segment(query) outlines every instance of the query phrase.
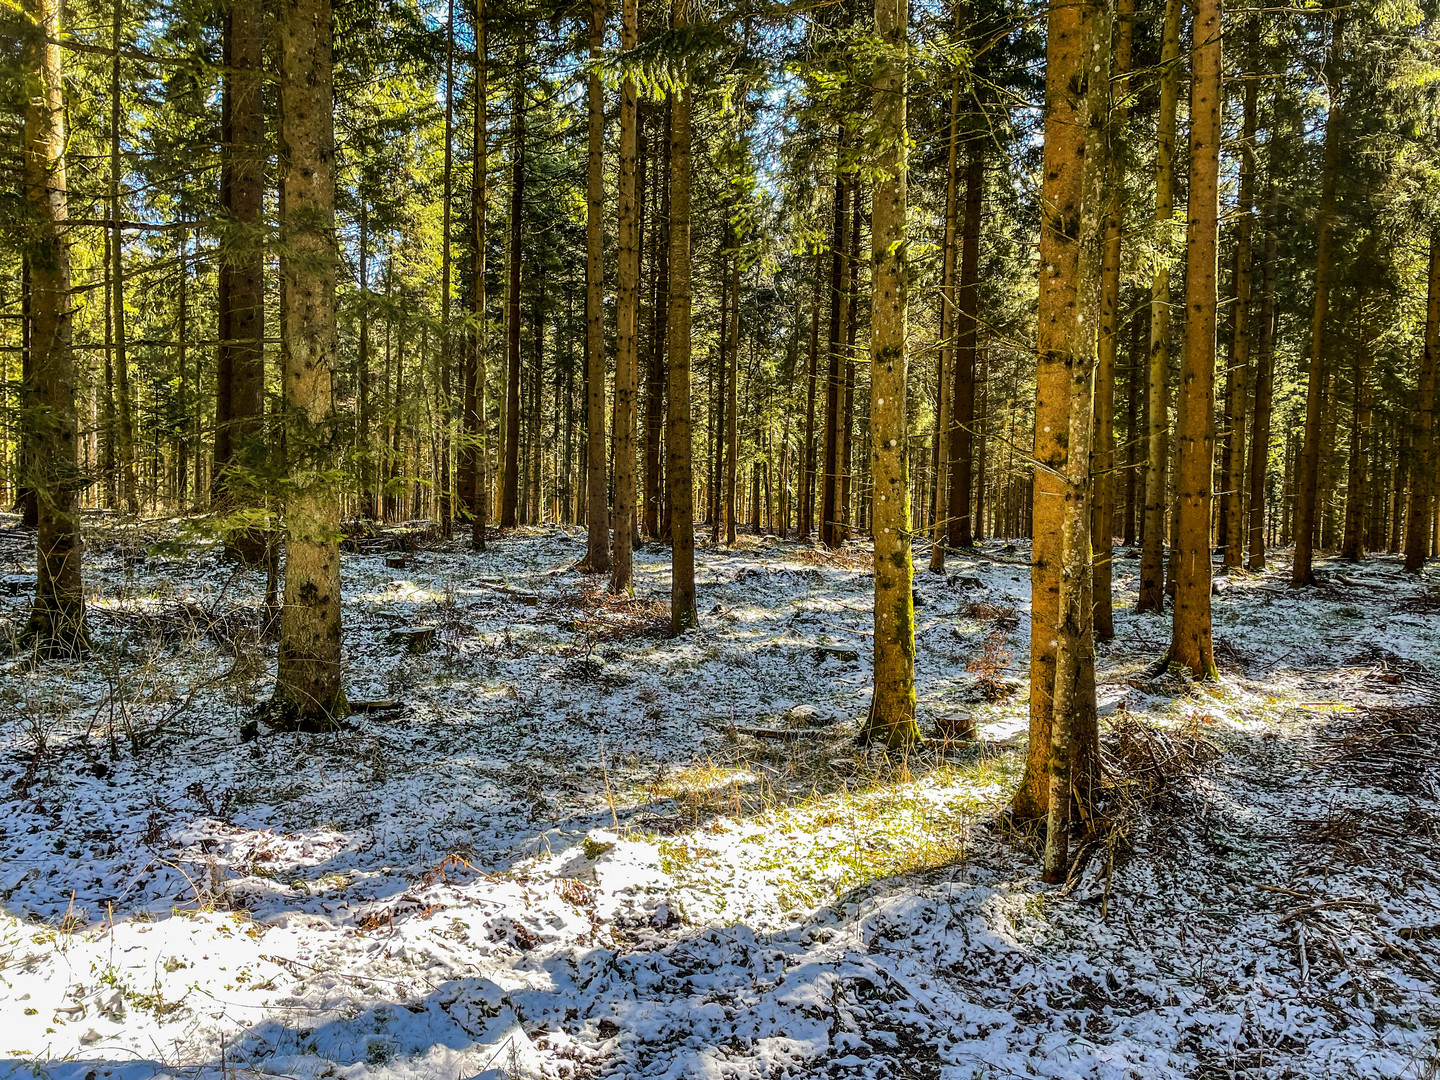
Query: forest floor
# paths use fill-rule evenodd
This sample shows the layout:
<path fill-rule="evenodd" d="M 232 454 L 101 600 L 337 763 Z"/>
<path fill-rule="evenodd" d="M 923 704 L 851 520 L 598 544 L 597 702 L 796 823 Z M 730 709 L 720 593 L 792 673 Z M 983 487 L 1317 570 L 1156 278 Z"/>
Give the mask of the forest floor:
<path fill-rule="evenodd" d="M 0 660 L 0 1073 L 68 1080 L 170 1076 L 458 1080 L 476 1077 L 1436 1077 L 1440 1060 L 1440 589 L 1382 556 L 1360 565 L 1322 564 L 1319 588 L 1289 591 L 1286 552 L 1268 573 L 1231 575 L 1214 601 L 1219 683 L 1146 675 L 1169 639 L 1165 617 L 1131 615 L 1138 559 L 1117 555 L 1117 637 L 1097 655 L 1112 842 L 1085 848 L 1067 887 L 1040 884 L 1034 842 L 1007 829 L 1002 812 L 1023 765 L 1029 588 L 1025 545 L 991 544 L 949 560 L 949 577 L 917 573 L 919 706 L 930 743 L 902 760 L 858 750 L 851 740 L 867 704 L 871 580 L 862 548 L 831 555 L 771 539 L 697 552 L 702 627 L 675 640 L 665 635 L 669 555 L 652 544 L 637 556 L 637 600 L 606 602 L 576 569 L 584 535 L 551 528 L 506 535 L 483 554 L 423 539 L 405 567 L 374 542 L 343 557 L 348 694 L 393 702 L 329 735 L 241 733 L 273 680 L 274 646 L 257 631 L 265 580 L 162 525 L 97 525 L 86 556 L 96 654 L 73 666 Z M 33 535 L 0 527 L 0 621 L 14 635 L 33 589 Z"/>

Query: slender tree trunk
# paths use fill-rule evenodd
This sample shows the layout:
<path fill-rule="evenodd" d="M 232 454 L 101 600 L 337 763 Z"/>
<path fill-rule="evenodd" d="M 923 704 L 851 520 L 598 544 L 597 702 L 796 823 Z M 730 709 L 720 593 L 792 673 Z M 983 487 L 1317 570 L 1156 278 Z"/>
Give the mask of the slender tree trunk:
<path fill-rule="evenodd" d="M 962 238 L 955 324 L 955 348 L 953 366 L 952 415 L 948 455 L 950 467 L 948 518 L 948 536 L 951 547 L 970 547 L 974 542 L 972 511 L 972 476 L 974 468 L 975 374 L 979 288 L 979 249 L 983 207 L 985 152 L 983 137 L 972 131 L 967 148 L 965 213 Z"/>
<path fill-rule="evenodd" d="M 439 514 L 443 535 L 448 538 L 452 535 L 454 513 L 451 468 L 451 438 L 453 415 L 453 355 L 451 325 L 452 215 L 453 189 L 454 71 L 454 42 L 455 0 L 448 0 L 446 33 L 445 74 L 445 114 L 442 193 L 441 291 L 440 364 L 438 421 L 440 428 L 439 451 L 439 474 L 436 478 L 439 491 Z"/>
<path fill-rule="evenodd" d="M 1274 182 L 1274 166 L 1276 141 L 1272 135 L 1268 156 L 1266 207 L 1264 214 L 1264 251 L 1262 259 L 1261 303 L 1258 320 L 1260 338 L 1256 365 L 1248 482 L 1250 497 L 1248 512 L 1249 544 L 1248 569 L 1263 570 L 1266 562 L 1266 504 L 1271 431 L 1276 325 L 1276 287 L 1278 244 L 1277 220 L 1278 212 L 1278 190 Z"/>
<path fill-rule="evenodd" d="M 1352 404 L 1344 532 L 1341 557 L 1349 561 L 1358 561 L 1365 557 L 1366 537 L 1366 515 L 1369 490 L 1368 476 L 1371 429 L 1370 389 L 1368 385 L 1372 333 L 1363 290 L 1357 301 L 1358 342 L 1353 356 L 1352 375 Z"/>
<path fill-rule="evenodd" d="M 357 363 L 357 413 L 358 427 L 357 468 L 359 472 L 361 501 L 360 516 L 372 520 L 376 513 L 374 485 L 372 442 L 373 409 L 370 368 L 370 302 L 368 248 L 369 244 L 367 204 L 362 191 L 358 219 L 358 283 L 360 308 L 358 332 Z"/>
<path fill-rule="evenodd" d="M 516 527 L 520 480 L 521 360 L 521 298 L 525 172 L 525 119 L 524 46 L 522 41 L 520 62 L 517 66 L 512 96 L 513 126 L 512 171 L 508 262 L 506 399 L 504 412 L 503 471 L 500 524 L 503 529 Z M 603 418 L 597 421 L 598 413 L 590 413 L 588 419 L 590 444 L 599 439 L 601 446 L 598 465 L 603 477 L 598 485 L 591 481 L 589 487 L 591 504 L 587 509 L 587 520 L 592 538 L 596 535 L 593 517 L 596 487 L 603 502 L 604 496 Z M 599 549 L 603 560 L 596 570 L 608 566 L 608 536 L 604 533 L 605 521 L 602 513 Z M 602 414 L 604 386 L 603 377 L 597 383 L 592 374 L 590 396 L 600 393 Z M 593 448 L 590 459 L 592 473 L 597 466 Z"/>
<path fill-rule="evenodd" d="M 838 507 L 840 400 L 843 364 L 843 336 L 846 314 L 846 298 L 844 290 L 844 264 L 848 241 L 850 187 L 842 170 L 849 140 L 847 130 L 842 126 L 839 132 L 834 191 L 830 278 L 830 308 L 828 370 L 825 388 L 825 418 L 820 534 L 827 548 L 838 548 Z"/>
<path fill-rule="evenodd" d="M 1184 402 L 1177 431 L 1177 523 L 1175 543 L 1179 555 L 1170 654 L 1171 661 L 1186 666 L 1197 680 L 1218 677 L 1213 652 L 1211 609 L 1212 550 L 1210 533 L 1214 452 L 1214 369 L 1216 344 L 1219 161 L 1223 102 L 1221 0 L 1196 0 L 1193 30 L 1194 43 L 1190 100 L 1191 121 L 1185 301 L 1185 349 L 1179 378 Z"/>
<path fill-rule="evenodd" d="M 640 246 L 636 176 L 638 149 L 638 116 L 636 83 L 628 77 L 621 85 L 618 213 L 617 232 L 619 240 L 614 438 L 615 523 L 612 591 L 629 593 L 633 587 L 633 535 L 636 512 L 636 402 L 638 381 L 637 336 L 639 297 Z M 631 50 L 638 46 L 638 0 L 622 0 L 621 48 Z M 600 0 L 592 0 L 592 45 L 597 53 L 602 43 L 603 13 Z M 599 340 L 595 349 L 603 366 Z M 594 252 L 598 269 L 598 244 Z M 598 240 L 599 221 L 595 225 Z"/>
<path fill-rule="evenodd" d="M 906 248 L 907 183 L 908 0 L 874 0 L 875 34 L 884 50 L 875 67 L 872 113 L 878 145 L 877 180 L 872 198 L 871 437 L 871 472 L 874 485 L 874 668 L 872 701 L 861 739 L 895 749 L 919 743 L 914 675 L 914 621 L 907 407 L 908 355 L 908 256 Z"/>
<path fill-rule="evenodd" d="M 666 442 L 672 549 L 671 628 L 674 635 L 698 625 L 694 564 L 694 527 L 691 419 L 691 219 L 692 89 L 687 85 L 674 92 L 670 144 L 671 177 L 668 417 Z M 673 0 L 673 25 L 678 31 L 688 25 L 689 0 Z"/>
<path fill-rule="evenodd" d="M 1127 360 L 1125 474 L 1126 478 L 1123 535 L 1123 544 L 1128 548 L 1133 548 L 1137 540 L 1137 453 L 1142 409 L 1140 405 L 1141 383 L 1139 376 L 1143 368 L 1141 360 L 1148 338 L 1144 336 L 1145 324 L 1139 312 L 1131 314 L 1131 339 Z"/>
<path fill-rule="evenodd" d="M 853 459 L 854 403 L 856 375 L 856 353 L 858 334 L 860 243 L 863 224 L 862 201 L 858 176 L 852 179 L 852 218 L 847 276 L 848 313 L 846 335 L 846 356 L 844 398 L 842 410 L 840 516 L 839 538 L 842 543 L 849 538 Z"/>
<path fill-rule="evenodd" d="M 1029 739 L 1024 778 L 1013 802 L 1016 815 L 1022 819 L 1049 818 L 1046 865 L 1065 862 L 1070 798 L 1062 798 L 1052 807 L 1052 791 L 1086 793 L 1099 767 L 1092 677 L 1087 681 L 1083 637 L 1088 627 L 1089 557 L 1089 434 L 1072 403 L 1078 377 L 1092 378 L 1098 321 L 1098 283 L 1102 205 L 1086 202 L 1088 170 L 1105 167 L 1104 108 L 1096 109 L 1090 98 L 1104 92 L 1088 62 L 1092 47 L 1109 73 L 1108 18 L 1088 4 L 1051 0 L 1048 12 L 1040 266 L 1032 516 L 1031 682 Z M 1095 289 L 1082 289 L 1082 278 L 1090 268 L 1085 226 L 1093 224 Z M 1092 410 L 1091 389 L 1083 391 L 1084 411 Z M 1083 575 L 1067 578 L 1067 573 L 1083 565 Z"/>
<path fill-rule="evenodd" d="M 815 427 L 818 387 L 819 317 L 821 301 L 824 259 L 823 249 L 817 249 L 815 256 L 814 281 L 814 293 L 811 316 L 805 432 L 802 467 L 801 501 L 798 528 L 798 539 L 805 541 L 812 535 L 816 472 L 816 452 Z"/>
<path fill-rule="evenodd" d="M 979 398 L 974 436 L 975 477 L 974 518 L 973 542 L 978 543 L 983 539 L 986 529 L 986 466 L 987 458 L 986 434 L 990 405 L 989 378 L 989 353 L 988 346 L 980 351 L 981 370 L 978 386 Z"/>
<path fill-rule="evenodd" d="M 1148 422 L 1143 539 L 1137 612 L 1161 611 L 1165 593 L 1164 566 L 1167 493 L 1166 475 L 1169 452 L 1170 284 L 1169 255 L 1172 243 L 1171 219 L 1174 207 L 1174 166 L 1176 111 L 1180 70 L 1179 48 L 1181 0 L 1166 0 L 1161 62 L 1162 66 L 1155 173 L 1155 224 L 1162 257 L 1152 282 L 1148 380 Z"/>
<path fill-rule="evenodd" d="M 1326 78 L 1330 88 L 1330 107 L 1327 114 L 1321 202 L 1317 224 L 1317 257 L 1310 353 L 1310 366 L 1303 445 L 1298 476 L 1294 556 L 1291 584 L 1295 586 L 1315 585 L 1313 562 L 1317 515 L 1317 490 L 1320 450 L 1323 437 L 1323 393 L 1328 373 L 1326 353 L 1326 335 L 1331 282 L 1333 274 L 1333 232 L 1336 209 L 1342 115 L 1341 75 L 1338 69 L 1343 41 L 1344 13 L 1336 15 Z"/>
<path fill-rule="evenodd" d="M 720 305 L 716 335 L 717 339 L 716 354 L 709 365 L 709 378 L 707 447 L 710 451 L 709 459 L 707 513 L 711 526 L 711 544 L 718 544 L 721 536 L 724 516 L 720 507 L 724 486 L 725 407 L 726 403 L 725 386 L 729 368 L 729 350 L 728 315 L 730 308 L 730 279 L 726 269 L 727 258 L 724 249 L 729 242 L 729 229 L 727 225 L 720 255 Z"/>
<path fill-rule="evenodd" d="M 955 424 L 952 417 L 953 395 L 951 388 L 953 366 L 956 295 L 955 281 L 959 235 L 958 186 L 959 123 L 961 82 L 959 66 L 952 71 L 949 115 L 939 323 L 939 400 L 936 447 L 938 452 L 943 445 L 943 457 L 937 457 L 935 488 L 936 509 L 930 567 L 933 572 L 943 572 L 949 528 L 947 518 L 950 499 L 946 478 L 953 467 L 953 445 Z M 952 4 L 957 37 L 962 29 L 963 6 L 958 0 Z"/>
<path fill-rule="evenodd" d="M 1115 447 L 1114 432 L 1116 359 L 1121 328 L 1120 300 L 1121 238 L 1124 222 L 1123 192 L 1124 170 L 1122 155 L 1113 149 L 1125 140 L 1128 111 L 1125 101 L 1131 58 L 1135 0 L 1119 0 L 1116 6 L 1114 62 L 1116 104 L 1109 118 L 1109 139 L 1113 150 L 1108 156 L 1104 251 L 1101 272 L 1100 326 L 1094 397 L 1095 421 L 1091 468 L 1094 480 L 1094 497 L 1092 517 L 1094 635 L 1097 641 L 1110 641 L 1114 636 L 1112 571 L 1115 507 Z"/>
<path fill-rule="evenodd" d="M 334 218 L 334 151 L 331 0 L 289 0 L 280 5 L 278 19 L 282 233 L 288 254 L 284 264 L 286 471 L 291 480 L 285 504 L 286 545 L 284 591 L 274 706 L 280 722 L 311 728 L 330 728 L 348 713 L 341 677 L 341 616 L 338 491 L 327 475 L 333 464 L 333 430 L 336 422 L 334 380 L 338 347 L 335 305 L 337 258 Z"/>
<path fill-rule="evenodd" d="M 77 454 L 76 374 L 72 348 L 73 310 L 68 229 L 65 108 L 61 48 L 61 5 L 58 0 L 26 0 L 24 10 L 28 23 L 22 49 L 22 63 L 30 89 L 24 112 L 24 191 L 33 223 L 28 244 L 29 348 L 30 369 L 24 383 L 25 450 L 24 483 L 35 498 L 38 522 L 35 600 L 23 639 L 40 657 L 65 657 L 84 653 L 88 648 L 82 563 L 83 545 L 76 495 L 80 487 Z"/>
<path fill-rule="evenodd" d="M 225 28 L 226 64 L 223 113 L 221 201 L 227 214 L 221 229 L 217 272 L 219 296 L 214 463 L 211 480 L 213 494 L 232 507 L 252 502 L 256 496 L 247 492 L 246 473 L 255 470 L 267 445 L 262 432 L 265 321 L 263 220 L 266 164 L 263 54 L 265 38 L 264 13 L 260 0 L 231 0 Z"/>
<path fill-rule="evenodd" d="M 489 456 L 486 419 L 487 341 L 485 318 L 487 304 L 486 253 L 487 152 L 487 48 L 484 0 L 475 0 L 474 21 L 474 99 L 472 131 L 471 248 L 472 277 L 470 303 L 472 326 L 469 337 L 465 403 L 465 427 L 468 435 L 467 460 L 470 477 L 468 490 L 473 549 L 483 551 L 486 544 L 486 526 L 489 515 Z"/>
<path fill-rule="evenodd" d="M 603 194 L 602 151 L 604 130 L 603 93 L 598 70 L 592 66 L 587 81 L 588 126 L 586 244 L 586 349 L 588 380 L 587 422 L 587 553 L 581 565 L 590 572 L 603 573 L 611 569 L 606 473 L 605 379 L 603 285 Z M 597 61 L 603 48 L 605 11 L 603 0 L 590 0 L 590 53 Z M 630 531 L 619 516 L 620 476 L 616 472 L 617 492 L 616 557 L 630 558 L 628 535 L 623 541 L 619 534 Z M 632 153 L 628 173 L 631 221 L 623 226 L 633 231 L 633 107 L 630 116 Z M 623 590 L 629 587 L 630 565 L 621 566 L 613 583 Z M 622 162 L 622 184 L 626 182 L 625 166 Z M 630 312 L 619 317 L 633 319 L 633 306 Z M 622 389 L 617 382 L 617 404 Z M 633 489 L 633 463 L 630 482 Z"/>
<path fill-rule="evenodd" d="M 735 513 L 737 492 L 736 481 L 738 454 L 738 358 L 740 343 L 740 315 L 739 294 L 740 284 L 738 238 L 730 227 L 729 238 L 732 249 L 729 278 L 731 309 L 728 330 L 728 374 L 726 378 L 725 423 L 724 529 L 727 547 L 733 547 L 736 541 Z"/>
<path fill-rule="evenodd" d="M 652 230 L 653 240 L 654 290 L 652 296 L 652 326 L 648 364 L 645 414 L 646 436 L 644 516 L 646 535 L 654 540 L 661 537 L 662 486 L 661 449 L 663 434 L 666 369 L 665 356 L 668 321 L 670 181 L 669 151 L 670 131 L 670 111 L 668 103 L 664 110 L 665 121 L 657 146 L 659 198 L 654 200 L 659 209 L 659 218 Z"/>
<path fill-rule="evenodd" d="M 1408 475 L 1409 489 L 1405 526 L 1404 569 L 1417 574 L 1422 570 L 1431 540 L 1430 514 L 1434 476 L 1434 418 L 1437 384 L 1437 357 L 1440 353 L 1440 230 L 1431 235 L 1424 345 L 1418 376 L 1415 420 L 1411 431 Z"/>
<path fill-rule="evenodd" d="M 139 511 L 135 463 L 134 428 L 129 381 L 125 302 L 124 252 L 122 231 L 121 158 L 121 41 L 123 0 L 112 0 L 112 54 L 110 96 L 109 201 L 112 264 L 110 282 L 113 293 L 113 337 L 111 342 L 116 383 L 118 434 L 121 475 L 121 493 L 126 512 L 133 515 Z"/>

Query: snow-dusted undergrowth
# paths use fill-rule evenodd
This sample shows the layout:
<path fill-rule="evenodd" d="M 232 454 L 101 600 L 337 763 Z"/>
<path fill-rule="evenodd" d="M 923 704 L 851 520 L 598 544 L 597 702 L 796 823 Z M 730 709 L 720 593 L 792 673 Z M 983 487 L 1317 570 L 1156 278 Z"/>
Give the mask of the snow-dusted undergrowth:
<path fill-rule="evenodd" d="M 398 700 L 405 709 L 355 716 L 342 734 L 240 736 L 249 708 L 269 691 L 274 649 L 252 636 L 264 575 L 234 572 L 202 548 L 137 558 L 138 538 L 98 540 L 88 553 L 97 653 L 87 665 L 0 667 L 0 1071 L 71 1080 L 241 1074 L 390 1080 L 513 1076 L 1434 1077 L 1440 995 L 1440 717 L 1440 599 L 1388 559 L 1325 567 L 1321 589 L 1289 592 L 1282 572 L 1232 577 L 1215 600 L 1224 679 L 1210 687 L 1142 677 L 1169 637 L 1165 619 L 1129 615 L 1136 560 L 1117 557 L 1118 638 L 1099 653 L 1101 711 L 1208 732 L 1224 752 L 1156 807 L 1112 866 L 1097 857 L 1069 891 L 1041 887 L 1030 855 L 995 826 L 1023 754 L 1028 575 L 1024 545 L 950 558 L 950 579 L 921 573 L 917 663 L 921 714 L 950 733 L 973 714 L 977 740 L 940 739 L 902 763 L 866 757 L 847 740 L 867 704 L 869 581 L 860 549 L 838 560 L 775 541 L 698 552 L 702 629 L 673 641 L 655 633 L 655 604 L 599 606 L 574 566 L 584 538 L 554 530 L 504 538 L 483 556 L 454 545 L 390 570 L 379 553 L 344 556 L 350 697 Z M 25 615 L 29 536 L 2 532 L 0 613 L 13 626 Z M 669 581 L 664 551 L 638 556 L 638 597 L 664 601 Z M 395 630 L 434 628 L 434 648 L 412 655 Z M 804 730 L 787 740 L 745 732 Z"/>

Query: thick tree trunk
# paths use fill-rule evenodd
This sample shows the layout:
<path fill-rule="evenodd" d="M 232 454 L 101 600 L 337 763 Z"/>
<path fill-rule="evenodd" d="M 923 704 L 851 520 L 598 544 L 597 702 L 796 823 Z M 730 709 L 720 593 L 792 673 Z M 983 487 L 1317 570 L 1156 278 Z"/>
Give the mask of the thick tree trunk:
<path fill-rule="evenodd" d="M 1030 721 L 1025 773 L 1013 804 L 1018 818 L 1051 817 L 1052 840 L 1058 844 L 1068 828 L 1069 798 L 1052 808 L 1052 790 L 1087 792 L 1099 767 L 1093 681 L 1083 644 L 1069 631 L 1089 632 L 1089 433 L 1072 409 L 1077 368 L 1092 379 L 1099 310 L 1098 284 L 1102 204 L 1088 201 L 1090 172 L 1104 166 L 1104 108 L 1096 109 L 1092 96 L 1103 102 L 1104 80 L 1087 63 L 1093 49 L 1109 74 L 1108 22 L 1103 9 L 1052 0 L 1048 10 L 1043 183 L 1041 195 L 1040 283 L 1032 503 L 1032 584 Z M 1086 225 L 1093 230 L 1094 266 L 1086 249 Z M 1081 289 L 1088 272 L 1095 274 L 1094 289 Z M 1091 390 L 1084 392 L 1084 412 L 1092 411 Z M 1067 578 L 1065 571 L 1083 565 L 1083 575 Z M 1082 435 L 1084 448 L 1069 446 Z"/>
<path fill-rule="evenodd" d="M 1116 107 L 1111 111 L 1108 136 L 1113 151 L 1108 155 L 1104 249 L 1101 270 L 1100 324 L 1094 398 L 1095 422 L 1091 466 L 1094 482 L 1092 519 L 1094 636 L 1100 642 L 1114 638 L 1112 563 L 1115 508 L 1115 442 L 1114 435 L 1116 360 L 1121 329 L 1120 302 L 1121 237 L 1124 223 L 1123 192 L 1124 170 L 1122 156 L 1113 149 L 1125 140 L 1128 109 L 1124 103 L 1131 60 L 1135 0 L 1119 0 L 1116 7 L 1114 62 Z"/>
<path fill-rule="evenodd" d="M 1175 544 L 1178 555 L 1170 660 L 1187 667 L 1196 679 L 1217 678 L 1213 651 L 1211 609 L 1212 550 L 1210 533 L 1214 450 L 1214 373 L 1216 340 L 1219 160 L 1223 101 L 1221 0 L 1197 0 L 1193 26 L 1194 45 L 1190 99 L 1191 116 L 1185 305 L 1185 345 L 1180 374 L 1182 404 L 1177 432 L 1177 518 Z"/>
<path fill-rule="evenodd" d="M 28 244 L 29 317 L 29 372 L 24 384 L 25 423 L 23 483 L 35 499 L 38 519 L 36 593 L 24 640 L 40 657 L 66 657 L 83 653 L 88 646 L 82 564 L 83 546 L 76 496 L 80 486 L 77 453 L 76 374 L 72 350 L 73 308 L 67 216 L 65 107 L 61 48 L 61 5 L 59 0 L 26 0 L 24 11 L 31 25 L 23 43 L 22 64 L 31 89 L 24 112 L 24 191 L 33 223 Z"/>
<path fill-rule="evenodd" d="M 871 473 L 873 484 L 874 585 L 873 632 L 874 654 L 873 695 L 861 739 L 895 749 L 919 743 L 914 675 L 915 649 L 908 448 L 907 387 L 908 372 L 907 133 L 908 70 L 905 55 L 908 38 L 908 0 L 874 0 L 875 33 L 884 51 L 876 64 L 872 112 L 878 145 L 877 180 L 872 198 L 871 419 Z"/>
<path fill-rule="evenodd" d="M 1254 147 L 1258 116 L 1258 82 L 1253 78 L 1246 83 L 1242 119 L 1238 220 L 1236 231 L 1234 331 L 1226 399 L 1227 436 L 1222 456 L 1222 477 L 1224 485 L 1220 509 L 1220 534 L 1224 548 L 1224 562 L 1227 567 L 1240 567 L 1243 562 L 1245 530 L 1242 524 L 1244 517 L 1246 469 L 1246 445 L 1245 432 L 1251 345 L 1252 253 L 1255 158 Z M 1257 54 L 1258 19 L 1251 19 L 1250 60 Z"/>
<path fill-rule="evenodd" d="M 284 266 L 286 470 L 290 480 L 285 506 L 286 543 L 284 592 L 274 705 L 281 722 L 308 728 L 330 728 L 348 713 L 341 677 L 341 614 L 338 491 L 328 475 L 334 464 L 337 256 L 334 217 L 334 142 L 332 64 L 332 20 L 330 0 L 284 0 L 279 9 L 281 231 L 288 253 Z"/>
<path fill-rule="evenodd" d="M 1148 379 L 1148 420 L 1142 553 L 1137 612 L 1161 611 L 1165 593 L 1164 567 L 1167 491 L 1166 476 L 1169 452 L 1170 284 L 1171 219 L 1174 207 L 1174 166 L 1176 111 L 1180 70 L 1179 47 L 1181 12 L 1180 0 L 1166 0 L 1162 45 L 1160 95 L 1157 129 L 1154 222 L 1162 258 L 1152 281 Z"/>
<path fill-rule="evenodd" d="M 472 274 L 470 301 L 471 329 L 468 338 L 465 405 L 465 428 L 467 435 L 468 488 L 473 549 L 484 551 L 486 542 L 486 526 L 489 516 L 489 457 L 486 417 L 486 273 L 487 129 L 487 48 L 484 0 L 475 0 L 474 21 L 474 99 L 472 129 L 472 169 L 470 251 Z"/>
<path fill-rule="evenodd" d="M 615 521 L 611 589 L 616 592 L 629 593 L 633 588 L 633 535 L 636 512 L 636 402 L 638 381 L 637 336 L 639 305 L 640 243 L 636 181 L 638 149 L 638 112 L 636 83 L 629 77 L 621 84 L 618 211 L 618 267 L 614 442 Z M 638 45 L 638 0 L 622 0 L 621 48 L 632 50 Z M 592 46 L 597 52 L 603 43 L 603 9 L 599 0 L 592 0 Z"/>
<path fill-rule="evenodd" d="M 1342 109 L 1341 73 L 1338 68 L 1343 44 L 1344 13 L 1335 16 L 1331 49 L 1325 77 L 1330 88 L 1330 103 L 1326 123 L 1321 205 L 1318 210 L 1316 269 L 1310 351 L 1310 365 L 1303 444 L 1297 480 L 1295 547 L 1291 584 L 1295 586 L 1314 585 L 1313 561 L 1317 518 L 1317 495 L 1320 451 L 1323 438 L 1323 392 L 1328 374 L 1326 338 L 1331 282 L 1334 270 L 1332 246 L 1337 196 Z"/>
<path fill-rule="evenodd" d="M 1405 518 L 1404 569 L 1417 574 L 1422 570 L 1431 540 L 1431 520 L 1434 479 L 1434 418 L 1437 384 L 1437 357 L 1440 353 L 1440 231 L 1436 231 L 1431 238 L 1423 351 L 1418 376 L 1415 420 L 1411 430 L 1408 474 L 1409 494 Z"/>
<path fill-rule="evenodd" d="M 517 524 L 520 478 L 521 378 L 521 300 L 525 171 L 525 117 L 524 48 L 522 42 L 521 61 L 517 66 L 512 97 L 513 123 L 512 172 L 510 204 L 506 330 L 507 366 L 504 418 L 503 463 L 500 522 L 501 528 L 514 528 Z M 602 478 L 598 485 L 599 497 L 603 502 L 605 494 L 603 438 L 603 405 L 604 379 L 594 381 L 593 374 L 589 392 L 592 402 L 597 392 L 601 397 L 600 410 L 588 414 L 589 439 L 601 443 L 598 465 Z M 587 521 L 592 539 L 589 557 L 594 554 L 595 525 L 593 515 L 596 484 L 592 479 L 589 484 L 590 505 L 587 509 Z M 603 562 L 591 568 L 600 570 L 608 566 L 608 537 L 604 532 L 605 523 L 602 515 L 599 548 Z M 592 447 L 590 461 L 592 475 L 597 465 Z M 587 310 L 587 339 L 589 315 Z"/>
<path fill-rule="evenodd" d="M 691 418 L 691 219 L 692 89 L 687 85 L 674 93 L 670 145 L 671 180 L 668 417 L 666 442 L 672 555 L 671 630 L 676 635 L 698 624 L 694 566 L 694 527 Z M 674 0 L 672 12 L 674 26 L 679 30 L 687 25 L 689 0 Z"/>

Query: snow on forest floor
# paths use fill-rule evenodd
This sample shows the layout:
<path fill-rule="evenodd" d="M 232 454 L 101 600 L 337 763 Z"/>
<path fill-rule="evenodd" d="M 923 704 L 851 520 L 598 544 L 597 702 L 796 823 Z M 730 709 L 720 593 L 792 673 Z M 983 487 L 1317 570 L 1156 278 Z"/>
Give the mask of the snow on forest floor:
<path fill-rule="evenodd" d="M 273 678 L 273 648 L 255 632 L 265 579 L 153 525 L 101 528 L 86 555 L 97 653 L 87 664 L 33 666 L 23 658 L 0 660 L 0 1073 L 77 1080 L 182 1076 L 461 1080 L 473 1077 L 1436 1077 L 1440 1056 L 1440 590 L 1382 557 L 1358 566 L 1324 563 L 1319 589 L 1290 592 L 1285 552 L 1268 574 L 1231 576 L 1214 602 L 1222 681 L 1208 686 L 1145 674 L 1169 638 L 1164 617 L 1131 615 L 1137 559 L 1117 557 L 1117 638 L 1098 653 L 1106 745 L 1144 781 L 1146 754 L 1179 746 L 1195 759 L 1129 818 L 1113 860 L 1096 847 L 1066 890 L 1039 884 L 1033 844 L 1008 832 L 999 813 L 1018 778 L 1024 749 L 1028 574 L 1025 546 L 994 543 L 949 561 L 949 579 L 918 573 L 918 701 L 931 743 L 901 761 L 859 751 L 849 741 L 867 705 L 869 577 L 860 547 L 835 557 L 774 539 L 697 552 L 702 627 L 676 640 L 664 636 L 668 554 L 651 545 L 637 556 L 637 601 L 601 603 L 575 567 L 584 535 L 552 529 L 503 537 L 485 554 L 431 543 L 397 569 L 379 552 L 344 556 L 347 683 L 351 699 L 396 699 L 404 709 L 358 715 L 337 735 L 240 733 Z M 27 613 L 33 538 L 10 525 L 0 531 L 0 616 L 12 635 Z M 397 630 L 433 629 L 433 648 L 412 655 Z M 788 739 L 752 737 L 745 729 L 806 730 Z M 978 737 L 952 739 L 971 715 Z"/>

